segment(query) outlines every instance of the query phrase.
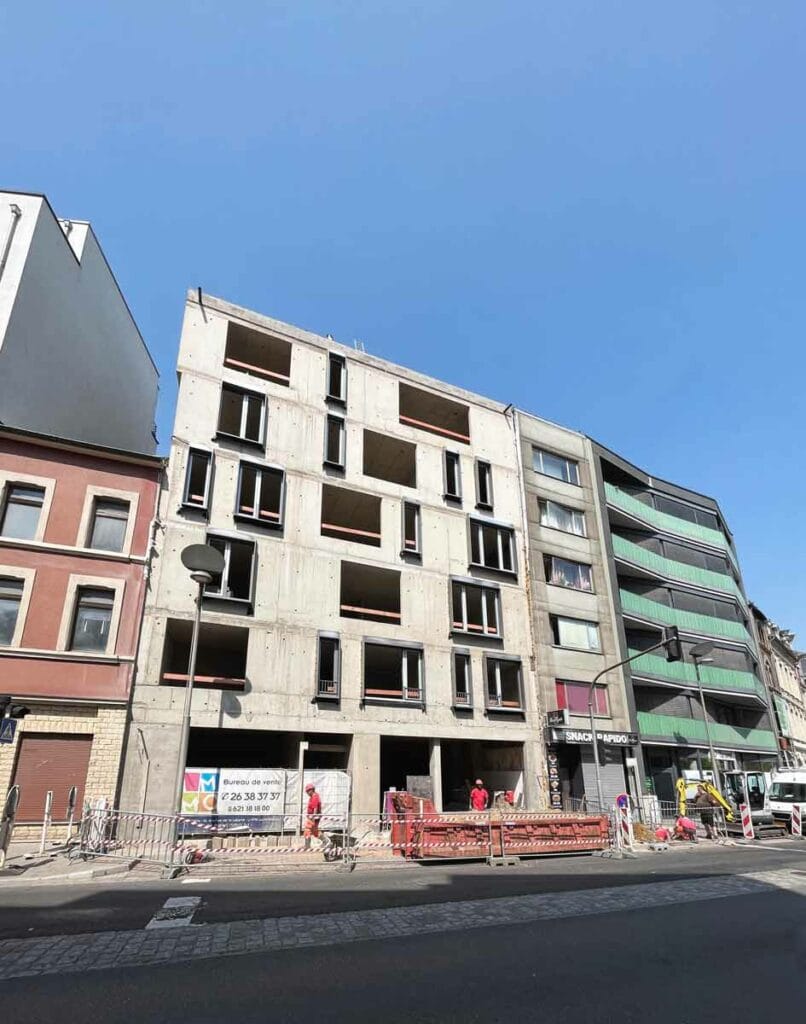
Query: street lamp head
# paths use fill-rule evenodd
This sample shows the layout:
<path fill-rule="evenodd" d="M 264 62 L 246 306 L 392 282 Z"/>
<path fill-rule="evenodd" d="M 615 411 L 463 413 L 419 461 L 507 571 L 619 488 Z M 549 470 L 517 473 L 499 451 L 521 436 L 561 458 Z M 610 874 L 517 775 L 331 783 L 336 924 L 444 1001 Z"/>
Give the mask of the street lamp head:
<path fill-rule="evenodd" d="M 709 654 L 713 651 L 716 645 L 710 641 L 703 641 L 693 646 L 689 653 L 693 659 L 702 661 L 706 659 Z"/>
<path fill-rule="evenodd" d="M 221 552 L 209 545 L 195 544 L 185 547 L 181 553 L 181 560 L 183 564 L 191 573 L 191 577 L 198 582 L 208 582 L 212 576 L 222 573 L 225 565 L 224 558 Z"/>

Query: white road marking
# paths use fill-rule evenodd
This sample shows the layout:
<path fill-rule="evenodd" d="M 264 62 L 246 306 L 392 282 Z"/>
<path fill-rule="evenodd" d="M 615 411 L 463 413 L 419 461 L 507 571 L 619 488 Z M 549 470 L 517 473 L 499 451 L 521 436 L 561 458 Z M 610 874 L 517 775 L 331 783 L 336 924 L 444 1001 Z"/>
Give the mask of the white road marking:
<path fill-rule="evenodd" d="M 180 884 L 200 884 L 209 883 L 212 881 L 211 877 L 207 877 L 203 878 L 187 878 L 181 880 Z"/>
<path fill-rule="evenodd" d="M 160 909 L 145 926 L 145 930 L 173 928 L 188 926 L 191 922 L 193 915 L 201 902 L 201 897 L 174 897 L 168 899 Z"/>

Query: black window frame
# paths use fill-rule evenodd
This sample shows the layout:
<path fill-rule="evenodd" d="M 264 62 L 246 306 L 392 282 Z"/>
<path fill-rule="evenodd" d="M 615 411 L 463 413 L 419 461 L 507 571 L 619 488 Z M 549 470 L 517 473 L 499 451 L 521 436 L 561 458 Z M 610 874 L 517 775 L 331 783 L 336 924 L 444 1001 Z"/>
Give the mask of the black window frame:
<path fill-rule="evenodd" d="M 219 532 L 212 532 L 207 535 L 206 542 L 215 547 L 215 541 L 229 546 L 228 552 L 223 552 L 225 559 L 225 568 L 221 575 L 220 586 L 218 590 L 210 590 L 211 583 L 204 586 L 203 596 L 204 601 L 224 602 L 237 607 L 247 608 L 251 614 L 253 609 L 258 567 L 258 553 L 256 541 L 242 535 L 234 536 Z M 231 548 L 232 544 L 248 545 L 252 550 L 250 576 L 249 593 L 248 597 L 238 597 L 222 593 L 225 574 L 228 573 L 231 557 Z"/>
<path fill-rule="evenodd" d="M 340 470 L 343 473 L 346 469 L 346 420 L 344 416 L 328 413 L 325 419 L 324 448 L 323 457 L 323 465 L 328 468 Z M 338 424 L 339 436 L 339 461 L 334 461 L 328 457 L 329 451 L 329 437 L 331 424 Z"/>
<path fill-rule="evenodd" d="M 0 578 L 0 599 L 16 602 L 16 609 L 11 626 L 8 643 L 0 641 L 0 648 L 9 648 L 19 625 L 19 618 L 25 593 L 26 578 L 2 574 Z"/>
<path fill-rule="evenodd" d="M 361 693 L 361 706 L 370 705 L 403 707 L 415 707 L 424 711 L 426 707 L 426 673 L 424 644 L 407 641 L 365 636 L 362 642 Z M 366 696 L 366 651 L 368 646 L 375 646 L 401 649 L 406 660 L 406 676 L 408 672 L 408 656 L 413 654 L 417 656 L 419 683 L 419 698 L 406 698 L 400 699 L 378 696 Z M 401 661 L 401 692 L 408 691 L 408 682 L 404 688 L 402 667 L 405 662 Z"/>
<path fill-rule="evenodd" d="M 345 357 L 331 351 L 328 355 L 328 361 L 326 375 L 326 401 L 346 407 L 347 401 L 348 376 L 347 361 Z M 340 366 L 342 387 L 340 394 L 335 393 L 333 389 L 333 369 L 334 365 Z"/>
<path fill-rule="evenodd" d="M 0 537 L 12 540 L 35 540 L 39 529 L 47 495 L 46 488 L 39 484 L 34 484 L 12 479 L 8 479 L 5 485 L 0 506 Z M 13 496 L 15 490 L 31 492 L 35 491 L 40 493 L 42 499 L 37 502 L 28 498 L 18 499 L 16 503 L 30 507 L 38 508 L 39 511 L 33 532 L 30 536 L 22 536 L 10 534 L 4 532 L 9 507 L 12 502 Z"/>
<path fill-rule="evenodd" d="M 451 670 L 453 705 L 454 710 L 473 710 L 474 706 L 473 695 L 473 680 L 471 652 L 469 648 L 455 647 L 451 649 Z M 465 676 L 467 700 L 460 700 L 459 696 L 457 659 L 461 659 L 465 667 Z"/>
<path fill-rule="evenodd" d="M 202 513 L 209 514 L 212 491 L 215 455 L 211 450 L 194 447 L 188 447 L 185 465 L 185 472 L 181 508 Z M 202 458 L 206 463 L 204 502 L 200 503 L 190 500 L 190 485 L 191 465 L 194 458 Z"/>
<path fill-rule="evenodd" d="M 499 574 L 516 579 L 518 574 L 517 548 L 515 540 L 515 529 L 512 525 L 481 517 L 469 515 L 468 520 L 468 555 L 470 568 Z M 512 568 L 501 567 L 486 564 L 482 561 L 475 561 L 473 555 L 474 537 L 477 526 L 481 530 L 486 529 L 493 529 L 508 536 L 508 546 Z M 484 545 L 480 538 L 477 543 L 479 555 L 483 557 Z"/>
<path fill-rule="evenodd" d="M 476 492 L 476 508 L 481 509 L 485 511 L 492 512 L 494 508 L 493 478 L 492 465 L 489 461 L 476 458 L 474 465 L 474 472 Z M 483 500 L 482 490 L 486 490 L 487 494 L 487 500 Z"/>
<path fill-rule="evenodd" d="M 111 629 L 115 611 L 115 604 L 117 597 L 116 590 L 110 587 L 88 585 L 80 585 L 75 590 L 70 631 L 67 649 L 72 652 L 90 655 L 108 655 L 109 651 Z M 91 607 L 108 609 L 109 616 L 107 622 L 107 636 L 106 641 L 102 649 L 76 646 L 76 631 L 82 604 L 86 607 Z M 89 598 L 90 593 L 95 596 Z M 100 594 L 105 595 L 102 599 Z"/>
<path fill-rule="evenodd" d="M 336 702 L 340 701 L 341 695 L 341 679 L 342 659 L 341 638 L 339 632 L 325 631 L 319 631 L 317 635 L 316 683 L 315 694 L 316 700 Z M 334 686 L 330 692 L 322 689 L 322 641 L 328 641 L 334 644 L 333 660 L 335 680 L 327 680 Z"/>
<path fill-rule="evenodd" d="M 443 455 L 443 497 L 446 501 L 461 505 L 463 498 L 461 459 L 459 452 L 449 449 L 445 449 Z M 450 466 L 453 466 L 453 474 L 455 478 L 456 490 L 454 491 L 449 490 L 449 484 L 451 473 Z"/>
<path fill-rule="evenodd" d="M 222 382 L 216 433 L 216 437 L 229 441 L 265 449 L 268 418 L 268 404 L 266 395 L 225 381 Z M 255 439 L 241 434 L 232 434 L 221 428 L 221 418 L 225 392 L 240 394 L 242 400 L 241 415 L 241 425 L 243 426 L 245 418 L 244 407 L 247 399 L 255 399 L 261 403 L 259 437 Z"/>
<path fill-rule="evenodd" d="M 488 641 L 503 641 L 504 635 L 501 595 L 501 588 L 497 584 L 475 578 L 451 576 L 449 580 L 450 615 L 450 635 L 479 638 Z M 466 592 L 469 587 L 480 591 L 482 619 L 482 630 L 470 630 L 467 613 L 467 596 Z M 496 632 L 488 632 L 486 626 L 487 614 L 486 595 L 493 594 L 497 627 Z M 463 619 L 458 625 L 454 613 L 454 587 L 459 587 L 465 593 L 459 597 L 463 608 Z"/>
<path fill-rule="evenodd" d="M 422 509 L 419 503 L 403 499 L 401 506 L 401 536 L 402 542 L 401 555 L 422 560 Z M 412 509 L 414 513 L 415 529 L 415 546 L 409 546 L 409 538 L 407 534 L 406 517 L 407 509 Z"/>
<path fill-rule="evenodd" d="M 522 716 L 526 713 L 523 662 L 522 657 L 495 652 L 484 652 L 484 689 L 485 709 L 486 713 L 503 714 L 513 714 Z M 497 688 L 499 703 L 491 702 L 489 681 L 490 666 L 502 664 L 517 664 L 517 675 L 519 703 L 517 707 L 503 705 L 501 696 L 502 690 L 499 676 Z"/>
<path fill-rule="evenodd" d="M 283 531 L 285 524 L 286 480 L 285 470 L 281 467 L 256 463 L 249 460 L 239 460 L 236 485 L 235 508 L 233 514 L 234 520 L 272 530 Z M 269 518 L 262 518 L 259 514 L 260 495 L 262 490 L 264 476 L 280 476 L 280 495 L 277 519 Z M 258 476 L 256 483 L 256 499 L 253 513 L 243 512 L 241 496 L 244 469 L 255 471 Z"/>
<path fill-rule="evenodd" d="M 90 518 L 85 547 L 89 550 L 117 554 L 126 553 L 126 540 L 132 509 L 131 500 L 103 494 L 95 494 L 92 499 L 90 514 Z M 124 522 L 123 531 L 120 542 L 120 547 L 116 548 L 100 547 L 93 543 L 100 507 L 103 503 L 108 506 L 105 517 Z M 125 514 L 111 515 L 109 506 L 118 507 L 122 513 L 125 506 Z"/>

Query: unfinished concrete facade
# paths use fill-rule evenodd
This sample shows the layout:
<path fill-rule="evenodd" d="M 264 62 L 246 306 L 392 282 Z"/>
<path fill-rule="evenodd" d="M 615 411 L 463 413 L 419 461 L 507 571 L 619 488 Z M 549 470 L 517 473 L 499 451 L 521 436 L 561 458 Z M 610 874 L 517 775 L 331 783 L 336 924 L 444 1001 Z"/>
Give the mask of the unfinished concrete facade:
<path fill-rule="evenodd" d="M 545 802 L 542 723 L 534 677 L 514 413 L 499 405 L 294 327 L 194 292 L 188 294 L 178 364 L 180 382 L 167 485 L 161 504 L 162 540 L 145 618 L 121 806 L 171 812 L 195 588 L 179 559 L 184 546 L 208 542 L 223 552 L 227 567 L 205 592 L 188 767 L 345 768 L 352 772 L 354 811 L 376 814 L 385 791 L 405 788 L 412 777 L 431 790 L 437 808 L 467 808 L 467 787 L 480 775 L 490 791 L 515 789 L 532 808 Z"/>
<path fill-rule="evenodd" d="M 603 668 L 620 660 L 611 581 L 602 540 L 602 513 L 592 465 L 591 443 L 585 436 L 521 411 L 517 416 L 522 472 L 523 506 L 529 551 L 528 585 L 533 616 L 539 701 L 547 713 L 541 724 L 546 746 L 547 785 L 553 808 L 577 809 L 584 798 L 588 807 L 596 806 L 597 793 L 588 712 L 590 685 Z M 600 751 L 603 796 L 609 807 L 618 794 L 629 790 L 636 799 L 641 792 L 637 769 L 638 736 L 634 735 L 628 689 L 621 669 L 605 674 L 594 690 L 594 708 Z"/>

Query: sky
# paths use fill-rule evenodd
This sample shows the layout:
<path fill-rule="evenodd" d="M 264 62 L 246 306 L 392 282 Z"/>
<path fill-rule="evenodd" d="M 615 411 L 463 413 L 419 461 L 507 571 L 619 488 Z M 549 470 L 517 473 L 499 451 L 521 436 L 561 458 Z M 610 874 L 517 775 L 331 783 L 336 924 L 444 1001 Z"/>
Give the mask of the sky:
<path fill-rule="evenodd" d="M 78 3 L 30 2 L 0 9 L 2 126 L 0 137 L 0 187 L 46 193 L 58 215 L 91 221 L 162 374 L 158 431 L 164 451 L 169 443 L 175 395 L 174 368 L 186 288 L 194 287 L 349 344 L 359 338 L 369 352 L 583 431 L 653 474 L 717 497 L 736 539 L 748 593 L 772 620 L 797 631 L 806 649 L 803 432 L 804 310 L 806 23 L 802 1 L 686 0 L 672 5 L 637 2 L 384 0 Z"/>

